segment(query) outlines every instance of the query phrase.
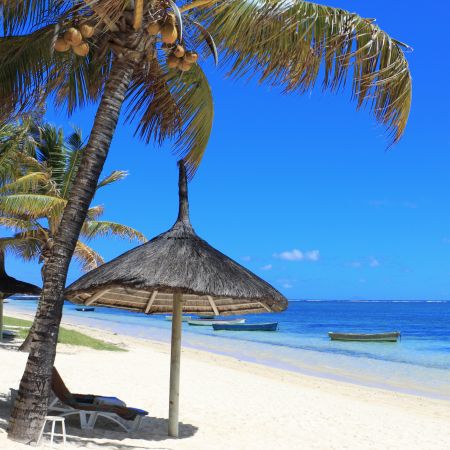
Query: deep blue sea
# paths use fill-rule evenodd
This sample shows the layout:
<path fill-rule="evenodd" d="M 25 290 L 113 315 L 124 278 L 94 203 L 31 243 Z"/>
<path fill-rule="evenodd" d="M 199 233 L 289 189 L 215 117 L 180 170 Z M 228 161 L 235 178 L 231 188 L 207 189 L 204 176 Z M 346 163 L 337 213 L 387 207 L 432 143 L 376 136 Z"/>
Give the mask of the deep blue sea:
<path fill-rule="evenodd" d="M 183 345 L 212 352 L 228 355 L 244 360 L 298 372 L 337 379 L 355 383 L 450 400 L 450 301 L 291 301 L 286 312 L 274 314 L 246 315 L 247 322 L 279 321 L 279 332 L 214 332 L 211 327 L 194 327 L 183 323 Z M 74 305 L 66 302 L 63 321 L 105 329 L 123 334 L 169 342 L 171 323 L 162 316 L 151 316 L 113 309 L 97 307 L 94 312 L 77 312 Z M 396 343 L 344 342 L 329 341 L 327 331 L 371 332 L 402 331 L 402 340 Z M 5 306 L 5 315 L 9 311 L 34 312 L 37 301 L 11 300 Z"/>

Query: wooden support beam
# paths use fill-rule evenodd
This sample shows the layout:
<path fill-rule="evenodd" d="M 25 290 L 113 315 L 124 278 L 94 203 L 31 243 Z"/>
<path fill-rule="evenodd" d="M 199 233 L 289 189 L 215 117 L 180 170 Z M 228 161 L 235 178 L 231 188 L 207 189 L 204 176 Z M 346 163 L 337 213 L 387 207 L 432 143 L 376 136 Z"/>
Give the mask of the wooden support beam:
<path fill-rule="evenodd" d="M 268 307 L 265 303 L 261 302 L 259 302 L 260 305 L 269 312 L 272 312 L 272 309 Z"/>
<path fill-rule="evenodd" d="M 176 293 L 178 294 L 174 294 L 173 303 L 172 325 L 171 348 L 170 373 L 169 415 L 168 428 L 168 435 L 172 437 L 179 437 L 179 396 L 180 374 L 181 343 L 182 323 L 182 317 L 183 301 L 182 294 Z"/>
<path fill-rule="evenodd" d="M 213 296 L 207 296 L 209 302 L 211 307 L 213 310 L 215 315 L 218 316 L 220 315 L 217 307 L 212 297 Z"/>
<path fill-rule="evenodd" d="M 145 313 L 148 314 L 155 300 L 158 293 L 157 289 L 156 291 L 155 289 L 150 296 L 150 297 L 148 301 L 145 309 Z"/>
<path fill-rule="evenodd" d="M 84 304 L 87 306 L 91 305 L 92 304 L 96 301 L 104 294 L 110 290 L 111 289 L 102 289 L 90 297 Z"/>

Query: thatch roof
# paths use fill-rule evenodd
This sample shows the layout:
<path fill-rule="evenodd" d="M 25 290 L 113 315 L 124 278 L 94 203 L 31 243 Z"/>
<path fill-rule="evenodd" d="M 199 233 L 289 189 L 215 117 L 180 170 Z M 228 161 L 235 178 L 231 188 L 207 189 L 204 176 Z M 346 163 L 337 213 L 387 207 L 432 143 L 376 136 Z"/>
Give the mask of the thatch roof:
<path fill-rule="evenodd" d="M 148 313 L 171 313 L 174 293 L 183 293 L 183 312 L 219 315 L 244 314 L 285 310 L 287 306 L 287 299 L 269 284 L 239 264 L 212 247 L 197 235 L 191 225 L 189 218 L 186 174 L 184 164 L 180 161 L 179 190 L 180 201 L 178 219 L 170 230 L 106 263 L 86 274 L 67 288 L 65 297 L 76 303 L 116 307 Z"/>
<path fill-rule="evenodd" d="M 0 295 L 5 298 L 11 295 L 18 294 L 39 295 L 41 291 L 39 287 L 29 283 L 23 282 L 14 278 L 10 276 L 6 273 L 4 259 L 4 255 L 3 251 L 0 251 Z"/>

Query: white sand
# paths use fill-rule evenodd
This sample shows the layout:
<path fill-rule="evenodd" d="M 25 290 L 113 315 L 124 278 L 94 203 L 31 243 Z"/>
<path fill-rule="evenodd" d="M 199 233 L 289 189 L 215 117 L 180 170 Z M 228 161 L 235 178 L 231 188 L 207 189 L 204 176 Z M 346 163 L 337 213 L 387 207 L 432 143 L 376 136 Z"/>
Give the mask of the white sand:
<path fill-rule="evenodd" d="M 59 346 L 56 365 L 66 383 L 73 392 L 118 396 L 129 405 L 149 410 L 150 414 L 140 431 L 134 435 L 127 435 L 113 426 L 103 424 L 90 435 L 71 425 L 68 430 L 69 442 L 67 448 L 112 449 L 225 449 L 229 450 L 272 449 L 349 449 L 353 450 L 374 449 L 409 449 L 434 450 L 450 448 L 450 403 L 301 375 L 239 361 L 235 359 L 189 349 L 183 350 L 182 359 L 180 414 L 182 438 L 175 440 L 166 436 L 168 402 L 169 348 L 166 344 L 114 335 L 104 331 L 84 329 L 87 333 L 109 341 L 125 343 L 130 352 L 107 352 L 67 346 Z M 5 432 L 8 406 L 3 397 L 11 387 L 17 388 L 26 362 L 26 354 L 0 349 L 0 449 L 13 450 L 31 448 L 7 440 Z"/>

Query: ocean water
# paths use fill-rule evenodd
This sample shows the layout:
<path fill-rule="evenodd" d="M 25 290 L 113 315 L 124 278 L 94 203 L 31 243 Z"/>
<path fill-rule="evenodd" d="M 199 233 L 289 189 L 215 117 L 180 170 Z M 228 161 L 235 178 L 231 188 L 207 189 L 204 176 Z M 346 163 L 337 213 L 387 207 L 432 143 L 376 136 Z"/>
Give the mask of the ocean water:
<path fill-rule="evenodd" d="M 216 332 L 210 327 L 194 327 L 183 323 L 183 345 L 190 347 L 235 357 L 243 360 L 303 373 L 336 379 L 403 392 L 450 400 L 450 301 L 291 301 L 287 310 L 281 313 L 254 315 L 246 315 L 247 322 L 279 321 L 279 332 Z M 171 323 L 162 316 L 152 316 L 113 309 L 96 307 L 95 312 L 78 312 L 72 304 L 66 302 L 64 309 L 64 320 L 77 324 L 91 326 L 127 335 L 169 342 Z M 399 331 L 403 334 L 400 342 L 393 343 L 349 342 L 329 341 L 327 331 L 370 332 Z M 32 312 L 36 307 L 36 301 L 11 299 L 5 306 L 5 314 L 12 310 Z"/>

